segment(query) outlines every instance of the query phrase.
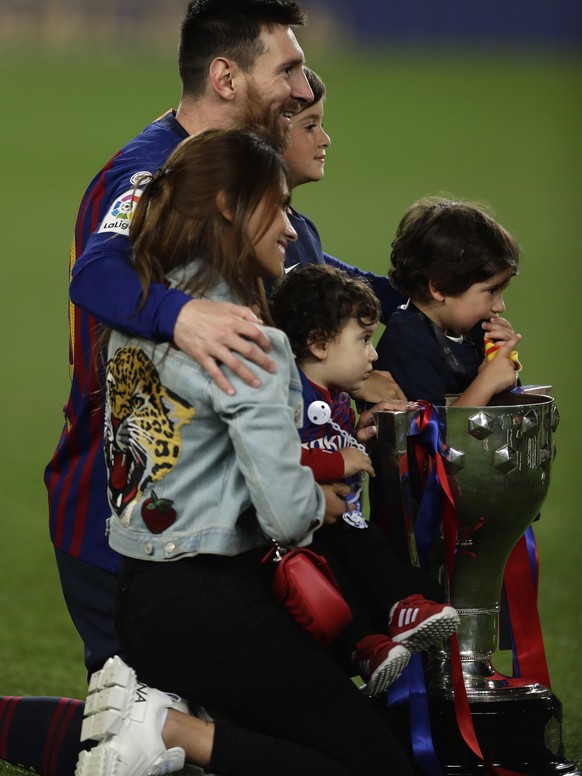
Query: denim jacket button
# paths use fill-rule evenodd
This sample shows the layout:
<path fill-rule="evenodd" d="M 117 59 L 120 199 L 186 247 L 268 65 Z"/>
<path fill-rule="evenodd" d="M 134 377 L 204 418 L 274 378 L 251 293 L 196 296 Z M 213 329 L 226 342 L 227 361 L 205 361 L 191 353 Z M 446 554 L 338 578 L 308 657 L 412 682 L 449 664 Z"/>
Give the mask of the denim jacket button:
<path fill-rule="evenodd" d="M 174 552 L 176 548 L 175 544 L 170 542 L 171 543 L 167 543 L 164 547 L 164 551 L 166 555 L 170 555 Z"/>
<path fill-rule="evenodd" d="M 151 555 L 153 552 L 153 547 L 152 543 L 148 542 L 144 545 L 144 550 L 146 554 Z"/>

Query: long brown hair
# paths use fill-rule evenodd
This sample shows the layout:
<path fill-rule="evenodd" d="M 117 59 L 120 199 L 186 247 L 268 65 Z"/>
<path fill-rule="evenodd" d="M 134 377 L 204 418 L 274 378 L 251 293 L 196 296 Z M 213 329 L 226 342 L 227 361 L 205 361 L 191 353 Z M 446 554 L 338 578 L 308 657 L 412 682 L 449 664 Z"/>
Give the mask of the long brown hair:
<path fill-rule="evenodd" d="M 150 282 L 162 282 L 169 271 L 200 259 L 196 272 L 185 283 L 183 290 L 193 295 L 202 295 L 221 280 L 225 281 L 239 303 L 257 306 L 266 321 L 270 321 L 262 280 L 253 273 L 251 265 L 255 257 L 253 245 L 266 232 L 283 200 L 283 186 L 286 176 L 285 165 L 273 148 L 255 134 L 239 130 L 210 130 L 185 140 L 176 148 L 163 168 L 158 171 L 144 189 L 132 219 L 129 236 L 133 246 L 134 265 L 143 289 L 143 302 L 147 298 Z M 260 234 L 248 235 L 248 220 L 261 202 L 267 203 Z"/>

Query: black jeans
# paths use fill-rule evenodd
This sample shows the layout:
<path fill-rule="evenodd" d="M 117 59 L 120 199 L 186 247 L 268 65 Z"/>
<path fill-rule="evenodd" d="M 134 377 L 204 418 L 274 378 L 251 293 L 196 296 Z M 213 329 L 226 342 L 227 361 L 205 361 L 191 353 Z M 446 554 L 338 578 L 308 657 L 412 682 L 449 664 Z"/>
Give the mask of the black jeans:
<path fill-rule="evenodd" d="M 412 768 L 384 721 L 329 653 L 324 650 L 273 601 L 268 572 L 259 563 L 265 549 L 231 557 L 203 555 L 171 562 L 125 561 L 120 578 L 116 603 L 116 621 L 125 654 L 143 681 L 160 689 L 169 689 L 228 718 L 238 737 L 262 735 L 262 752 L 255 747 L 251 771 L 232 748 L 232 737 L 219 725 L 209 770 L 224 776 L 247 773 L 282 776 L 300 773 L 304 776 L 395 775 L 412 776 Z"/>

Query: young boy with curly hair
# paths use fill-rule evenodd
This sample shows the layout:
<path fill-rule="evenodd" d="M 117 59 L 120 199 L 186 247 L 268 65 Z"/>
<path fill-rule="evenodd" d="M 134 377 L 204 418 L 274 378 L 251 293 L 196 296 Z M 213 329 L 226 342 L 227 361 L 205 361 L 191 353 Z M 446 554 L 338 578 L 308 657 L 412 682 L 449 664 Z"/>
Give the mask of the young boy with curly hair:
<path fill-rule="evenodd" d="M 411 652 L 424 650 L 456 631 L 460 620 L 456 610 L 444 603 L 443 592 L 435 579 L 421 569 L 400 563 L 377 528 L 365 521 L 359 510 L 358 500 L 366 473 L 375 475 L 366 448 L 356 440 L 355 416 L 348 394 L 359 390 L 369 375 L 377 356 L 372 340 L 380 315 L 379 303 L 365 280 L 351 277 L 340 270 L 323 264 L 294 269 L 275 286 L 271 304 L 274 321 L 289 337 L 301 379 L 303 393 L 302 464 L 310 467 L 319 484 L 343 480 L 349 483 L 353 492 L 342 520 L 315 532 L 311 547 L 326 557 L 354 614 L 354 619 L 338 639 L 338 649 L 343 650 L 351 642 L 353 659 L 372 696 L 396 679 L 407 663 Z"/>

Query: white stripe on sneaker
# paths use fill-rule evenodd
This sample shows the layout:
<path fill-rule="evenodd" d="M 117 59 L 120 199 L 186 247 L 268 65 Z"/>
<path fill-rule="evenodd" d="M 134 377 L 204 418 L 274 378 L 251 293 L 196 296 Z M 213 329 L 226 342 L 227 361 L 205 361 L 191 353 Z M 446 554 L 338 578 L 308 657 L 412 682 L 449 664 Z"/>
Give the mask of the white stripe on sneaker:
<path fill-rule="evenodd" d="M 398 627 L 408 626 L 416 620 L 418 616 L 419 612 L 419 608 L 409 608 L 400 610 L 398 621 Z"/>

